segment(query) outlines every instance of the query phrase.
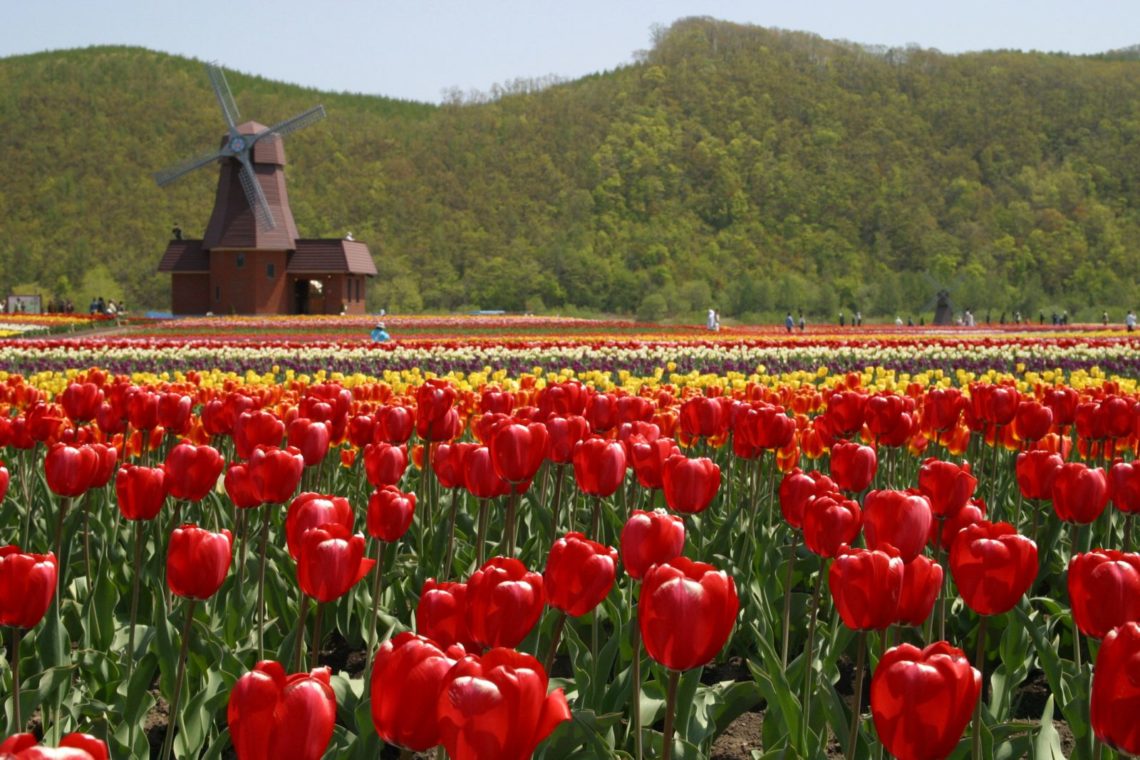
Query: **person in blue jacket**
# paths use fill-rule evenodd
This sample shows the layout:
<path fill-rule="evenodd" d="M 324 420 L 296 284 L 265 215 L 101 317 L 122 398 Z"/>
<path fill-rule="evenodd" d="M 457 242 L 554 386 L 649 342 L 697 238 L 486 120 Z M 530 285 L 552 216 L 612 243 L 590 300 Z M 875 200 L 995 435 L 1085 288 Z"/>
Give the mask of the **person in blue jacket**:
<path fill-rule="evenodd" d="M 371 340 L 375 342 L 385 342 L 390 340 L 390 336 L 383 322 L 379 322 L 373 329 L 370 334 Z"/>

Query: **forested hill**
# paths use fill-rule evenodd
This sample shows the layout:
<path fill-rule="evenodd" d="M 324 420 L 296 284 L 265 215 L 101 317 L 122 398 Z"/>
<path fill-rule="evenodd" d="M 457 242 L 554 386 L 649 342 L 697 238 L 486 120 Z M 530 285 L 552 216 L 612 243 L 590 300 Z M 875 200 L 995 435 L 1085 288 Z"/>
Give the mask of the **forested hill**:
<path fill-rule="evenodd" d="M 1074 313 L 1138 305 L 1137 249 L 1140 244 L 1140 63 L 1132 49 L 1087 58 L 1011 51 L 950 56 L 922 49 L 875 49 L 789 32 L 689 18 L 661 32 L 639 62 L 602 74 L 536 89 L 523 82 L 489 96 L 434 106 L 361 95 L 330 94 L 230 72 L 228 79 L 243 117 L 271 124 L 322 101 L 330 118 L 286 138 L 288 187 L 296 220 L 304 236 L 339 236 L 350 230 L 372 247 L 380 274 L 370 292 L 370 307 L 396 311 L 468 308 L 599 310 L 657 317 L 717 306 L 729 317 L 797 309 L 830 317 L 840 308 L 887 315 L 912 313 L 932 299 L 935 282 L 953 286 L 956 305 L 981 311 L 1066 309 Z M 200 62 L 139 49 L 105 47 L 0 59 L 0 290 L 34 287 L 85 303 L 94 295 L 124 295 L 132 306 L 168 306 L 168 279 L 153 272 L 174 221 L 199 237 L 213 202 L 216 170 L 202 169 L 162 191 L 153 184 L 152 172 L 217 144 L 223 123 Z"/>

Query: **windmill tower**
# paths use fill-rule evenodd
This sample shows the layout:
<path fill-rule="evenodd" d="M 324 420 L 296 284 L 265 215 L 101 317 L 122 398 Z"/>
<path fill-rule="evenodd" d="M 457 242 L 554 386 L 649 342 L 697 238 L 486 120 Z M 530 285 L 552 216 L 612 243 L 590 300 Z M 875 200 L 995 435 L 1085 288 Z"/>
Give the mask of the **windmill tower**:
<path fill-rule="evenodd" d="M 320 105 L 270 127 L 251 120 L 239 124 L 239 113 L 221 68 L 207 63 L 207 70 L 227 128 L 218 148 L 155 174 L 156 182 L 162 187 L 197 169 L 218 162 L 220 169 L 214 207 L 201 240 L 183 239 L 177 228 L 157 269 L 172 274 L 172 310 L 174 314 L 231 313 L 273 314 L 364 313 L 365 279 L 377 273 L 367 246 L 357 241 L 333 239 L 300 239 L 289 204 L 284 171 L 286 161 L 282 137 L 325 118 L 324 108 Z"/>

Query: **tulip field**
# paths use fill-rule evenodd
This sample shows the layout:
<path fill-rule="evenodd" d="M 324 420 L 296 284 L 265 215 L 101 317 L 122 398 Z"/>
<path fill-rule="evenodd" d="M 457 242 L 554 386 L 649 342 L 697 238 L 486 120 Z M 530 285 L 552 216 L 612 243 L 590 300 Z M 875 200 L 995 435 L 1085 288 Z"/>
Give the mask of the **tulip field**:
<path fill-rule="evenodd" d="M 726 328 L 720 332 L 570 318 L 388 317 L 392 341 L 371 342 L 372 318 L 230 318 L 128 323 L 42 337 L 13 327 L 0 341 L 0 648 L 1 758 L 236 758 L 240 760 L 418 758 L 469 760 L 836 758 L 1114 758 L 1140 754 L 1140 469 L 1140 340 L 1121 329 L 1047 328 Z"/>

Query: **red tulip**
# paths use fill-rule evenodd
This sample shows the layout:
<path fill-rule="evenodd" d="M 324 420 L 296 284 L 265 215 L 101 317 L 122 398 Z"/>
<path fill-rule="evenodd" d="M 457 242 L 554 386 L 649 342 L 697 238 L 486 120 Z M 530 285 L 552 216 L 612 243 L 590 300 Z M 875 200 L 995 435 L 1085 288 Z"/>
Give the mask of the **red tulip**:
<path fill-rule="evenodd" d="M 569 380 L 564 382 L 552 383 L 541 390 L 538 397 L 540 415 L 544 417 L 557 416 L 565 417 L 583 414 L 587 403 L 587 390 L 578 380 Z"/>
<path fill-rule="evenodd" d="M 543 577 L 547 603 L 573 617 L 579 617 L 591 611 L 608 596 L 616 577 L 618 554 L 616 550 L 588 539 L 582 533 L 572 532 L 554 542 L 549 555 Z"/>
<path fill-rule="evenodd" d="M 98 463 L 90 485 L 91 488 L 101 488 L 107 485 L 116 471 L 116 465 L 118 461 L 118 452 L 116 448 L 102 443 L 88 443 L 96 452 L 98 459 Z"/>
<path fill-rule="evenodd" d="M 412 522 L 416 505 L 416 493 L 403 493 L 395 486 L 390 485 L 374 490 L 369 498 L 367 517 L 367 528 L 370 535 L 379 540 L 391 543 L 399 540 L 408 530 Z"/>
<path fill-rule="evenodd" d="M 836 391 L 829 397 L 826 414 L 834 431 L 841 436 L 849 436 L 857 432 L 863 427 L 865 416 L 867 397 L 861 393 L 854 391 Z"/>
<path fill-rule="evenodd" d="M 1131 462 L 1115 462 L 1109 471 L 1109 486 L 1110 496 L 1115 506 L 1119 511 L 1131 514 L 1140 513 L 1140 466 Z M 0 487 L 0 495 L 4 489 Z"/>
<path fill-rule="evenodd" d="M 177 435 L 184 435 L 189 431 L 191 424 L 191 417 L 193 406 L 193 400 L 190 396 L 174 392 L 162 393 L 157 397 L 156 414 L 156 424 L 170 433 Z"/>
<path fill-rule="evenodd" d="M 616 427 L 619 423 L 616 407 L 616 397 L 611 394 L 601 393 L 595 393 L 587 399 L 583 415 L 590 423 L 591 431 L 596 434 L 602 434 Z"/>
<path fill-rule="evenodd" d="M 1104 639 L 1098 652 L 1092 679 L 1090 721 L 1096 738 L 1120 752 L 1135 755 L 1140 754 L 1140 721 L 1135 720 L 1140 711 L 1140 622 L 1129 622 L 1111 631 Z"/>
<path fill-rule="evenodd" d="M 851 543 L 858 536 L 862 526 L 862 513 L 856 501 L 844 498 L 838 494 L 825 494 L 808 500 L 804 508 L 803 517 L 803 533 L 805 543 L 812 552 L 823 557 L 834 557 L 842 545 Z"/>
<path fill-rule="evenodd" d="M 374 442 L 385 442 L 391 444 L 404 444 L 409 440 L 416 424 L 416 416 L 412 410 L 403 406 L 383 406 L 376 411 L 375 418 Z"/>
<path fill-rule="evenodd" d="M 959 531 L 968 526 L 986 519 L 986 506 L 983 499 L 972 499 L 952 517 L 932 524 L 928 541 L 935 550 L 941 548 L 948 551 Z"/>
<path fill-rule="evenodd" d="M 158 395 L 146 389 L 136 388 L 126 397 L 126 412 L 131 426 L 138 430 L 152 430 L 158 426 L 157 417 Z"/>
<path fill-rule="evenodd" d="M 545 602 L 543 578 L 539 573 L 529 571 L 519 560 L 503 557 L 494 557 L 489 560 L 468 579 L 467 586 L 466 622 L 473 639 L 483 647 L 517 647 L 526 637 L 539 619 Z"/>
<path fill-rule="evenodd" d="M 7 760 L 108 760 L 109 754 L 105 742 L 89 734 L 75 733 L 64 735 L 56 749 L 39 746 L 35 734 L 23 733 L 6 738 L 0 745 L 0 758 Z"/>
<path fill-rule="evenodd" d="M 305 466 L 310 467 L 319 464 L 326 457 L 330 445 L 331 433 L 331 428 L 328 423 L 316 421 L 300 417 L 293 420 L 288 427 L 287 443 L 291 447 L 297 448 L 302 454 Z"/>
<path fill-rule="evenodd" d="M 829 568 L 828 580 L 831 593 L 840 616 L 846 626 L 854 630 L 884 630 L 895 622 L 899 600 L 903 585 L 904 563 L 892 546 L 887 546 L 879 550 L 853 549 L 849 547 L 840 548 Z"/>
<path fill-rule="evenodd" d="M 356 448 L 362 448 L 373 440 L 376 425 L 375 418 L 366 414 L 358 414 L 348 419 L 346 433 L 348 441 Z"/>
<path fill-rule="evenodd" d="M 869 486 L 877 470 L 877 459 L 875 451 L 871 447 L 851 442 L 838 442 L 831 448 L 830 475 L 842 490 L 854 493 L 861 492 Z"/>
<path fill-rule="evenodd" d="M 89 490 L 101 465 L 99 454 L 93 447 L 87 445 L 73 446 L 62 443 L 56 443 L 49 448 L 44 462 L 46 481 L 49 488 L 58 495 L 68 497 L 80 496 Z"/>
<path fill-rule="evenodd" d="M 494 467 L 488 446 L 480 446 L 471 450 L 464 459 L 464 485 L 472 494 L 481 499 L 495 498 L 510 493 L 510 483 L 500 477 Z"/>
<path fill-rule="evenodd" d="M 432 447 L 432 470 L 443 487 L 448 488 L 464 487 L 464 461 L 468 452 L 476 447 L 476 444 L 465 442 L 439 443 Z"/>
<path fill-rule="evenodd" d="M 366 477 L 371 485 L 377 488 L 382 486 L 398 484 L 405 472 L 408 465 L 407 449 L 405 445 L 394 445 L 386 443 L 367 444 L 363 451 Z"/>
<path fill-rule="evenodd" d="M 174 594 L 184 597 L 199 600 L 209 599 L 220 588 L 228 573 L 232 559 L 232 534 L 227 530 L 216 533 L 198 527 L 192 524 L 185 524 L 171 532 L 167 553 L 167 584 Z"/>
<path fill-rule="evenodd" d="M 531 656 L 503 648 L 496 648 L 479 657 L 469 655 L 460 660 L 446 675 L 436 708 L 442 742 L 451 760 L 526 760 L 532 756 L 537 746 L 562 722 L 570 719 L 571 713 L 561 688 L 547 695 L 548 678 L 541 664 Z"/>
<path fill-rule="evenodd" d="M 128 520 L 151 520 L 157 515 L 165 501 L 167 493 L 165 468 L 159 467 L 152 468 L 133 465 L 126 465 L 118 470 L 115 480 L 115 487 L 117 502 L 121 513 Z"/>
<path fill-rule="evenodd" d="M 684 547 L 685 529 L 683 520 L 678 516 L 672 515 L 661 509 L 650 512 L 635 510 L 622 529 L 620 543 L 622 563 L 630 577 L 640 580 L 653 565 L 667 562 L 681 555 Z"/>
<path fill-rule="evenodd" d="M 237 455 L 243 459 L 249 459 L 258 446 L 280 447 L 285 435 L 285 424 L 271 412 L 264 410 L 242 412 L 237 418 L 233 430 L 233 438 Z"/>
<path fill-rule="evenodd" d="M 712 660 L 727 641 L 734 625 L 739 605 L 735 584 L 731 577 L 711 565 L 677 557 L 667 562 L 653 566 L 645 574 L 638 606 L 639 625 L 646 650 L 654 660 L 675 671 L 682 671 L 703 665 Z M 700 625 L 683 625 L 678 621 L 700 621 Z"/>
<path fill-rule="evenodd" d="M 900 625 L 922 626 L 930 614 L 942 585 L 943 571 L 939 564 L 921 554 L 905 564 L 902 588 L 898 603 L 895 622 Z"/>
<path fill-rule="evenodd" d="M 564 417 L 552 417 L 546 420 L 546 425 L 548 433 L 548 445 L 547 458 L 552 462 L 564 464 L 570 462 L 576 444 L 587 437 L 590 433 L 590 426 L 588 421 L 583 417 L 575 415 Z"/>
<path fill-rule="evenodd" d="M 900 427 L 904 427 L 909 434 L 911 425 L 909 412 L 913 411 L 914 404 L 912 399 L 892 392 L 883 392 L 872 396 L 867 400 L 865 410 L 866 426 L 877 442 L 882 443 L 884 438 L 894 438 Z"/>
<path fill-rule="evenodd" d="M 227 468 L 224 480 L 224 486 L 228 496 L 238 509 L 247 509 L 259 506 L 263 503 L 257 486 L 252 477 L 247 464 L 232 464 Z"/>
<path fill-rule="evenodd" d="M 336 696 L 330 685 L 330 670 L 324 667 L 287 676 L 283 667 L 278 662 L 262 661 L 235 683 L 228 702 L 227 717 L 233 747 L 239 760 L 274 760 L 287 757 L 291 760 L 319 760 L 324 754 L 333 733 L 336 719 Z"/>
<path fill-rule="evenodd" d="M 638 481 L 643 488 L 656 490 L 663 488 L 663 475 L 664 463 L 673 456 L 680 455 L 680 450 L 673 438 L 663 437 L 650 442 L 646 441 L 633 441 L 630 445 L 630 458 Z"/>
<path fill-rule="evenodd" d="M 662 481 L 666 502 L 671 509 L 685 513 L 698 513 L 707 508 L 718 491 L 721 480 L 720 467 L 707 458 L 690 459 L 682 455 L 674 455 L 664 462 L 662 473 Z"/>
<path fill-rule="evenodd" d="M 580 489 L 586 494 L 603 498 L 611 496 L 622 486 L 626 472 L 626 461 L 625 450 L 620 442 L 595 437 L 586 439 L 578 443 L 573 454 L 573 468 L 575 478 Z"/>
<path fill-rule="evenodd" d="M 1106 507 L 1108 500 L 1108 481 L 1103 468 L 1090 468 L 1085 464 L 1076 462 L 1062 464 L 1054 476 L 1051 493 L 1055 512 L 1061 520 L 1082 524 L 1087 524 L 1096 520 Z"/>
<path fill-rule="evenodd" d="M 765 450 L 773 450 L 785 448 L 792 440 L 796 427 L 795 420 L 787 415 L 783 407 L 764 404 L 751 407 L 744 413 L 740 423 L 742 429 L 747 431 L 744 437 L 758 448 Z"/>
<path fill-rule="evenodd" d="M 173 498 L 191 501 L 200 501 L 214 488 L 224 466 L 224 462 L 219 452 L 209 445 L 197 446 L 188 442 L 182 442 L 171 449 L 165 460 L 166 480 L 168 492 Z"/>
<path fill-rule="evenodd" d="M 690 437 L 713 437 L 720 436 L 727 432 L 729 423 L 728 409 L 719 398 L 697 396 L 689 399 L 680 406 L 679 424 L 682 431 Z"/>
<path fill-rule="evenodd" d="M 1140 554 L 1099 549 L 1071 557 L 1068 570 L 1068 588 L 1073 618 L 1078 628 L 1083 634 L 1099 639 L 1104 638 L 1112 629 L 1129 622 L 1140 622 Z"/>
<path fill-rule="evenodd" d="M 304 492 L 292 500 L 288 507 L 285 528 L 288 552 L 296 562 L 299 558 L 304 533 L 310 529 L 333 523 L 343 526 L 351 534 L 354 522 L 354 512 L 347 498 L 310 492 Z"/>
<path fill-rule="evenodd" d="M 1024 498 L 1042 500 L 1051 498 L 1053 480 L 1064 462 L 1061 456 L 1055 453 L 1043 450 L 1031 450 L 1018 454 L 1015 467 L 1015 473 L 1019 488 Z"/>
<path fill-rule="evenodd" d="M 1009 611 L 1029 588 L 1037 574 L 1037 547 L 1033 541 L 1018 534 L 1013 526 L 1007 523 L 993 523 L 982 521 L 961 529 L 951 546 L 950 565 L 951 574 L 965 603 L 980 615 L 995 615 Z"/>
<path fill-rule="evenodd" d="M 1018 440 L 1025 441 L 1036 441 L 1047 435 L 1053 423 L 1053 412 L 1049 407 L 1034 401 L 1022 401 L 1018 406 L 1013 422 L 1013 431 Z"/>
<path fill-rule="evenodd" d="M 783 476 L 778 492 L 781 511 L 785 520 L 794 528 L 798 529 L 802 527 L 803 515 L 806 504 L 812 497 L 839 490 L 834 481 L 819 471 L 804 472 L 797 467 Z"/>
<path fill-rule="evenodd" d="M 370 686 L 372 720 L 378 734 L 385 742 L 423 753 L 440 743 L 440 725 L 437 719 L 436 707 L 447 673 L 465 654 L 461 647 L 444 650 L 429 638 L 405 631 L 382 644 L 376 655 Z"/>
<path fill-rule="evenodd" d="M 1102 401 L 1097 409 L 1096 413 L 1100 420 L 1098 427 L 1103 428 L 1106 438 L 1121 438 L 1126 437 L 1131 433 L 1134 426 L 1134 420 L 1132 412 L 1132 402 L 1118 395 L 1112 395 Z"/>
<path fill-rule="evenodd" d="M 93 383 L 76 383 L 72 382 L 60 396 L 59 400 L 67 416 L 74 422 L 89 422 L 95 419 L 104 399 L 104 394 L 101 388 Z"/>
<path fill-rule="evenodd" d="M 450 405 L 455 397 L 455 391 L 444 381 L 427 380 L 417 393 L 418 405 L 415 422 L 416 433 L 423 441 L 434 442 L 451 440 L 459 434 L 461 428 L 458 411 Z"/>
<path fill-rule="evenodd" d="M 654 406 L 652 402 L 639 396 L 623 395 L 617 398 L 614 404 L 618 425 L 635 422 L 649 422 L 653 416 Z"/>
<path fill-rule="evenodd" d="M 533 479 L 545 457 L 548 437 L 545 426 L 538 423 L 527 424 L 510 423 L 501 425 L 494 430 L 488 446 L 494 468 L 501 478 L 513 484 L 528 483 Z"/>
<path fill-rule="evenodd" d="M 54 553 L 40 554 L 23 553 L 17 545 L 0 546 L 0 625 L 21 628 L 33 628 L 43 617 L 56 591 L 58 566 Z"/>
<path fill-rule="evenodd" d="M 297 574 L 299 586 L 304 593 L 320 602 L 332 601 L 344 595 L 375 566 L 376 561 L 365 556 L 365 540 L 362 534 L 353 534 L 341 524 L 331 523 L 315 528 L 311 528 L 302 535 L 297 565 Z"/>
<path fill-rule="evenodd" d="M 1064 427 L 1074 423 L 1076 415 L 1076 409 L 1081 396 L 1072 388 L 1061 386 L 1045 391 L 1044 403 L 1052 410 L 1054 424 L 1060 427 Z"/>
<path fill-rule="evenodd" d="M 467 626 L 467 584 L 452 582 L 438 582 L 430 578 L 424 583 L 415 612 L 416 629 L 421 634 L 433 640 L 443 647 L 447 647 L 457 644 L 471 650 L 481 649 L 475 642 Z"/>
<path fill-rule="evenodd" d="M 920 492 L 928 498 L 933 515 L 942 518 L 951 517 L 962 509 L 975 492 L 977 480 L 972 474 L 969 464 L 958 465 L 951 462 L 928 458 L 923 463 L 918 472 L 918 484 Z"/>
<path fill-rule="evenodd" d="M 922 417 L 926 429 L 938 432 L 945 432 L 956 427 L 965 403 L 960 390 L 956 388 L 935 388 L 928 391 L 923 398 L 923 408 Z"/>
<path fill-rule="evenodd" d="M 899 760 L 940 760 L 949 756 L 957 746 L 981 693 L 981 673 L 971 665 L 962 651 L 940 640 L 921 650 L 911 644 L 902 644 L 887 651 L 880 660 L 871 681 L 871 710 L 877 734 L 887 750 Z"/>
<path fill-rule="evenodd" d="M 284 449 L 259 445 L 249 457 L 249 475 L 260 498 L 263 503 L 285 503 L 292 498 L 300 483 L 304 467 L 304 461 L 300 452 L 292 447 Z"/>
<path fill-rule="evenodd" d="M 904 562 L 908 562 L 922 552 L 926 545 L 933 520 L 930 503 L 926 496 L 912 492 L 896 490 L 872 490 L 865 497 L 863 511 L 864 532 L 868 548 L 877 549 L 889 544 L 896 549 Z"/>

